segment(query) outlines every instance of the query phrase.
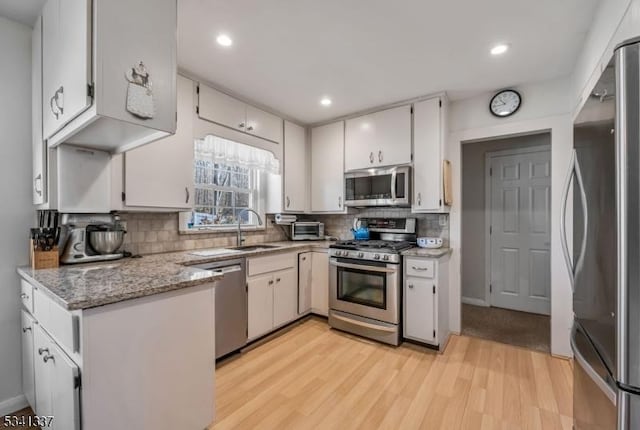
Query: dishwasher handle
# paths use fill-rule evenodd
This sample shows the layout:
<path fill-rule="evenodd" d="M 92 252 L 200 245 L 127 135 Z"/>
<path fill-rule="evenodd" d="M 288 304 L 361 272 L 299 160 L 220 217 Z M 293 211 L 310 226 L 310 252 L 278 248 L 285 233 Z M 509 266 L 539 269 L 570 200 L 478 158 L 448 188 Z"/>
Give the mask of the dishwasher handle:
<path fill-rule="evenodd" d="M 212 269 L 204 269 L 211 271 L 216 274 L 222 274 L 222 275 L 230 273 L 242 271 L 242 267 L 239 265 L 232 265 L 234 266 L 230 266 Z"/>

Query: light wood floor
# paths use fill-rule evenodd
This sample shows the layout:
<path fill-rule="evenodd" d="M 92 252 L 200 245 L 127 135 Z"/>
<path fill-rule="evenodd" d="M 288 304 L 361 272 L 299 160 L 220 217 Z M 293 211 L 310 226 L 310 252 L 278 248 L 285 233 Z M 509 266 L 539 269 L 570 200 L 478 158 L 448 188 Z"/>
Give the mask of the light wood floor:
<path fill-rule="evenodd" d="M 312 429 L 419 429 L 572 429 L 572 378 L 570 361 L 554 358 L 547 354 L 464 336 L 453 336 L 444 354 L 438 354 L 428 349 L 408 344 L 394 348 L 331 330 L 324 321 L 311 319 L 236 359 L 219 366 L 216 372 L 216 421 L 210 429 Z"/>

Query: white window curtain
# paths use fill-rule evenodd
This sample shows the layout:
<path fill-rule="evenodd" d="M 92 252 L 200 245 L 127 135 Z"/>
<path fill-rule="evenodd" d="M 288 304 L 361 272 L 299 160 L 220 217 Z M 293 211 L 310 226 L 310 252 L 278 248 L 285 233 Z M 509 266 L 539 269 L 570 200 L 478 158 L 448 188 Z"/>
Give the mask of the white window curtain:
<path fill-rule="evenodd" d="M 202 159 L 207 159 L 215 163 L 250 168 L 274 174 L 280 174 L 280 163 L 271 152 L 211 135 L 209 135 L 202 139 L 196 140 L 196 146 L 197 158 Z"/>

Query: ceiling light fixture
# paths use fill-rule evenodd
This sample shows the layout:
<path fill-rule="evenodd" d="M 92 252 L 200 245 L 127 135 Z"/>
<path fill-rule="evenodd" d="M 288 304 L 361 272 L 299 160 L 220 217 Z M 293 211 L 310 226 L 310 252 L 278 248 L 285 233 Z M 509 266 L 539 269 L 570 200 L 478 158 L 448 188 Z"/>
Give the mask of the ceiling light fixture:
<path fill-rule="evenodd" d="M 325 97 L 321 99 L 320 102 L 321 105 L 327 107 L 331 105 L 332 104 L 332 100 L 330 98 L 326 97 Z"/>
<path fill-rule="evenodd" d="M 217 36 L 216 40 L 218 44 L 222 46 L 227 47 L 231 46 L 233 42 L 231 38 L 227 35 L 225 34 L 221 34 Z"/>
<path fill-rule="evenodd" d="M 495 56 L 503 54 L 507 52 L 509 48 L 509 45 L 505 44 L 498 44 L 493 47 L 490 51 L 491 54 Z"/>

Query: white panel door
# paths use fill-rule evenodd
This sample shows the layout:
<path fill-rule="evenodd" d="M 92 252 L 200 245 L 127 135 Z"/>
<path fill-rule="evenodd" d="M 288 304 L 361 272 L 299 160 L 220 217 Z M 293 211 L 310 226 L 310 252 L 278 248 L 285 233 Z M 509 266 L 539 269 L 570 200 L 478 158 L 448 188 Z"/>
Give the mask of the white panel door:
<path fill-rule="evenodd" d="M 311 303 L 312 311 L 315 313 L 326 316 L 328 315 L 329 289 L 329 257 L 327 252 L 313 252 L 312 263 L 312 294 Z"/>
<path fill-rule="evenodd" d="M 55 430 L 76 430 L 80 428 L 80 422 L 79 374 L 79 370 L 76 364 L 51 340 L 50 345 L 51 350 L 49 354 L 50 359 L 45 364 L 51 373 L 51 397 L 54 419 L 52 423 Z"/>
<path fill-rule="evenodd" d="M 411 163 L 411 105 L 389 109 L 345 121 L 345 171 L 361 169 L 372 167 L 406 164 Z"/>
<path fill-rule="evenodd" d="M 284 125 L 284 201 L 283 209 L 287 212 L 304 212 L 306 208 L 307 187 L 309 174 L 307 167 L 307 154 L 305 130 L 304 128 L 285 120 Z"/>
<path fill-rule="evenodd" d="M 59 21 L 56 66 L 60 68 L 60 91 L 63 109 L 62 122 L 67 123 L 88 108 L 92 101 L 88 94 L 88 86 L 91 82 L 91 0 L 59 0 L 60 7 L 59 14 Z"/>
<path fill-rule="evenodd" d="M 312 284 L 312 263 L 313 253 L 311 252 L 300 253 L 298 257 L 298 265 L 299 269 L 298 276 L 298 314 L 303 314 L 311 310 Z"/>
<path fill-rule="evenodd" d="M 44 357 L 51 352 L 50 340 L 39 324 L 35 324 L 33 329 L 34 337 L 34 359 L 35 389 L 35 394 L 36 414 L 42 416 L 48 416 L 53 415 L 52 396 L 51 397 L 53 383 L 50 368 L 44 361 Z"/>
<path fill-rule="evenodd" d="M 253 339 L 267 333 L 273 329 L 273 304 L 274 296 L 273 289 L 275 281 L 272 274 L 266 274 L 249 278 L 248 283 L 248 338 Z"/>
<path fill-rule="evenodd" d="M 312 212 L 344 212 L 344 121 L 312 128 L 311 151 L 311 208 Z"/>
<path fill-rule="evenodd" d="M 282 143 L 283 137 L 283 120 L 277 116 L 249 105 L 246 105 L 246 131 L 250 134 L 278 143 Z"/>
<path fill-rule="evenodd" d="M 220 124 L 236 130 L 245 132 L 247 127 L 246 120 L 246 104 L 232 97 L 205 85 L 199 84 L 199 98 L 198 102 L 200 118 Z"/>
<path fill-rule="evenodd" d="M 405 319 L 404 336 L 417 340 L 427 342 L 435 342 L 435 330 L 436 312 L 435 305 L 436 305 L 433 280 L 407 277 L 404 291 L 405 295 L 404 301 L 405 305 Z"/>
<path fill-rule="evenodd" d="M 177 84 L 177 104 L 178 122 L 175 134 L 129 151 L 125 153 L 125 204 L 129 206 L 186 209 L 193 208 L 194 192 L 194 138 L 193 134 L 194 96 L 193 81 L 178 75 Z"/>
<path fill-rule="evenodd" d="M 296 268 L 286 270 L 273 273 L 274 280 L 273 313 L 274 327 L 280 326 L 296 319 L 298 315 L 298 272 Z"/>
<path fill-rule="evenodd" d="M 22 326 L 21 324 L 22 340 L 22 385 L 25 396 L 29 404 L 34 411 L 37 409 L 36 405 L 34 358 L 34 337 L 35 321 L 26 311 L 22 310 L 21 313 Z"/>
<path fill-rule="evenodd" d="M 548 149 L 530 150 L 518 154 L 491 157 L 491 191 L 490 195 L 491 219 L 491 305 L 499 307 L 548 315 L 550 314 L 550 228 L 551 168 L 550 153 Z"/>
<path fill-rule="evenodd" d="M 443 160 L 441 146 L 442 139 L 441 120 L 441 98 L 434 98 L 414 104 L 414 167 L 413 171 L 414 179 L 413 205 L 412 212 L 418 212 L 441 209 L 442 189 L 442 166 Z"/>

